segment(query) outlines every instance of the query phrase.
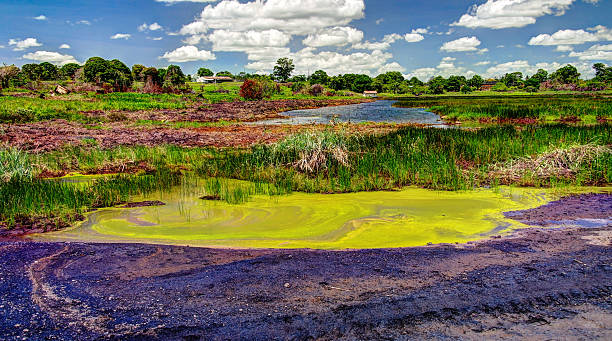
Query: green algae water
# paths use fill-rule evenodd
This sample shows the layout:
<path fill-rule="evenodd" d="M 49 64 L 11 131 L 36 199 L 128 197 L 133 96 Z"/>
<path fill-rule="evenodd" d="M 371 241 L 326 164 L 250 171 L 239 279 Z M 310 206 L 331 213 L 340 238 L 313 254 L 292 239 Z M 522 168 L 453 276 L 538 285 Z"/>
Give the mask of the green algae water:
<path fill-rule="evenodd" d="M 90 213 L 85 221 L 68 230 L 32 236 L 41 240 L 103 242 L 134 242 L 232 248 L 293 248 L 338 249 L 386 248 L 418 246 L 430 243 L 462 243 L 505 233 L 528 226 L 504 217 L 502 212 L 535 208 L 559 197 L 558 191 L 539 189 L 520 189 L 506 187 L 455 192 L 435 191 L 412 187 L 392 192 L 365 192 L 345 194 L 310 194 L 298 193 L 282 196 L 254 196 L 246 203 L 237 205 L 200 199 L 202 191 L 198 185 L 184 185 L 143 197 L 135 197 L 133 201 L 148 200 L 162 200 L 166 206 L 130 208 L 107 208 Z"/>

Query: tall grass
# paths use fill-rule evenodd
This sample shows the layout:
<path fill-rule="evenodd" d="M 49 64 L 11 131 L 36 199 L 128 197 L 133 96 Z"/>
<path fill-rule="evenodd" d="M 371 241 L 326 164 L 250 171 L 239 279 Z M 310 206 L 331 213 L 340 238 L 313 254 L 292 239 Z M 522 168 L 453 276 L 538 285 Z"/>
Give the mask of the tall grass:
<path fill-rule="evenodd" d="M 455 119 L 463 121 L 477 120 L 485 118 L 510 119 L 518 119 L 527 118 L 545 120 L 576 118 L 588 121 L 595 121 L 595 119 L 612 119 L 612 98 L 601 96 L 573 95 L 533 95 L 531 96 L 454 96 L 432 97 L 406 98 L 401 99 L 395 106 L 406 107 L 425 107 L 449 119 Z"/>
<path fill-rule="evenodd" d="M 94 146 L 88 149 L 72 147 L 47 154 L 31 155 L 13 151 L 4 151 L 1 155 L 17 155 L 3 167 L 9 175 L 49 169 L 93 170 L 111 163 L 131 163 L 146 162 L 155 170 L 154 174 L 139 176 L 122 176 L 99 179 L 84 187 L 56 181 L 16 176 L 4 176 L 10 180 L 0 183 L 0 221 L 10 221 L 22 216 L 59 215 L 82 211 L 90 207 L 109 206 L 128 200 L 131 195 L 167 189 L 181 182 L 176 170 L 184 170 L 206 179 L 202 187 L 209 196 L 232 203 L 242 203 L 254 194 L 277 195 L 297 191 L 311 193 L 332 193 L 394 189 L 402 186 L 413 185 L 442 190 L 460 190 L 501 183 L 536 186 L 577 185 L 606 185 L 612 182 L 611 128 L 609 124 L 591 126 L 543 125 L 525 127 L 499 126 L 475 130 L 407 127 L 385 135 L 353 135 L 340 131 L 307 132 L 293 136 L 275 145 L 260 145 L 247 149 L 224 149 L 186 148 L 172 146 L 146 147 L 122 147 L 106 150 Z"/>

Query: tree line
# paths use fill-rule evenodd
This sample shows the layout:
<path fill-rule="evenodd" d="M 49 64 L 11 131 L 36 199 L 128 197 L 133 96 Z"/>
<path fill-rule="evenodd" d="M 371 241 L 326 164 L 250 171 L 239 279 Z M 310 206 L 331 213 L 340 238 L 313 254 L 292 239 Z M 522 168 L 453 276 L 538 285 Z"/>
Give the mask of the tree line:
<path fill-rule="evenodd" d="M 199 77 L 224 76 L 241 81 L 249 79 L 267 82 L 287 83 L 295 91 L 311 89 L 314 84 L 336 91 L 344 90 L 360 93 L 367 90 L 375 90 L 382 93 L 405 94 L 440 94 L 446 92 L 469 92 L 481 89 L 484 83 L 493 84 L 492 91 L 505 91 L 519 89 L 534 92 L 540 90 L 603 90 L 612 84 L 612 68 L 602 63 L 594 63 L 595 77 L 589 80 L 582 80 L 578 71 L 573 65 L 569 64 L 549 74 L 546 70 L 540 69 L 533 75 L 527 76 L 520 72 L 512 72 L 496 79 L 485 80 L 479 75 L 474 75 L 469 78 L 457 75 L 447 77 L 435 76 L 425 82 L 415 77 L 408 79 L 400 72 L 393 71 L 380 74 L 374 77 L 364 74 L 343 74 L 330 76 L 323 70 L 318 70 L 309 75 L 292 75 L 295 68 L 292 60 L 288 58 L 280 58 L 270 75 L 249 74 L 244 72 L 234 75 L 228 71 L 220 71 L 215 74 L 212 70 L 202 67 L 196 72 Z M 93 57 L 88 59 L 84 65 L 73 63 L 66 64 L 60 67 L 47 62 L 26 64 L 19 68 L 13 65 L 0 67 L 0 86 L 4 88 L 12 86 L 20 87 L 32 82 L 43 81 L 80 81 L 97 85 L 108 91 L 125 91 L 133 87 L 134 82 L 144 82 L 142 90 L 146 92 L 167 92 L 187 90 L 186 82 L 191 80 L 190 75 L 185 75 L 179 66 L 171 65 L 166 68 L 149 67 L 139 64 L 133 65 L 131 69 L 118 59 L 106 60 L 100 57 Z"/>

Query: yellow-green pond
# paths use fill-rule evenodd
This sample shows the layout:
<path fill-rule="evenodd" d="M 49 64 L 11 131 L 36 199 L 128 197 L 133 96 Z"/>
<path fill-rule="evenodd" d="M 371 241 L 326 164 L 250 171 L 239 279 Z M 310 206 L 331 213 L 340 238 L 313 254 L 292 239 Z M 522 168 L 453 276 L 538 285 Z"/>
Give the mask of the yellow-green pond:
<path fill-rule="evenodd" d="M 299 193 L 283 196 L 253 196 L 247 203 L 236 205 L 199 199 L 201 192 L 179 186 L 168 192 L 132 198 L 136 200 L 160 200 L 168 204 L 163 206 L 132 208 L 107 208 L 90 213 L 85 221 L 68 230 L 32 236 L 36 239 L 47 240 L 105 242 L 136 242 L 214 247 L 247 248 L 303 248 L 326 249 L 387 248 L 417 246 L 432 243 L 459 243 L 482 239 L 492 235 L 504 234 L 527 225 L 504 217 L 503 212 L 537 207 L 558 198 L 562 193 L 557 190 L 514 188 L 506 187 L 455 192 L 435 191 L 411 187 L 399 191 L 367 192 L 344 194 L 307 194 Z"/>

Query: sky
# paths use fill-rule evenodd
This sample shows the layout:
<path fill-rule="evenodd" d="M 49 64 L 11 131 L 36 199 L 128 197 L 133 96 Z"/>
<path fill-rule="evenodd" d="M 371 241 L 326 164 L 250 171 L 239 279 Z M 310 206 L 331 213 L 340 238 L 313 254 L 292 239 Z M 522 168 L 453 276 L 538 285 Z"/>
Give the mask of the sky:
<path fill-rule="evenodd" d="M 136 64 L 159 67 L 176 64 L 192 75 L 202 66 L 217 71 L 270 73 L 277 59 L 283 57 L 293 58 L 296 68 L 294 74 L 309 74 L 321 68 L 331 75 L 346 73 L 364 73 L 373 76 L 390 70 L 427 80 L 435 75 L 456 75 L 494 77 L 517 71 L 532 75 L 540 68 L 552 71 L 571 62 L 587 78 L 593 76 L 592 65 L 597 62 L 612 64 L 612 0 L 239 0 L 65 0 L 0 0 L 0 63 L 18 65 L 46 61 L 61 65 L 71 62 L 83 63 L 92 56 L 121 60 L 129 66 Z"/>

